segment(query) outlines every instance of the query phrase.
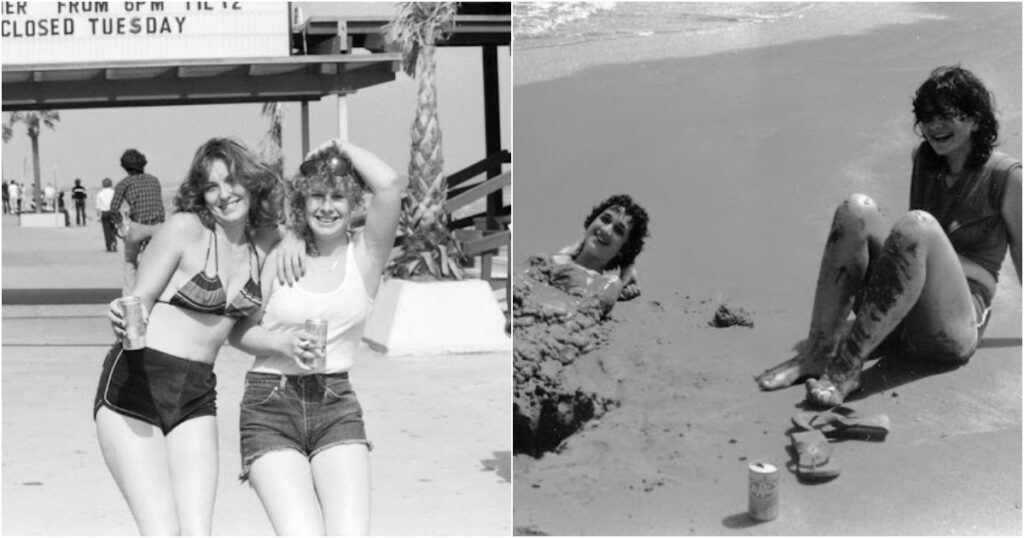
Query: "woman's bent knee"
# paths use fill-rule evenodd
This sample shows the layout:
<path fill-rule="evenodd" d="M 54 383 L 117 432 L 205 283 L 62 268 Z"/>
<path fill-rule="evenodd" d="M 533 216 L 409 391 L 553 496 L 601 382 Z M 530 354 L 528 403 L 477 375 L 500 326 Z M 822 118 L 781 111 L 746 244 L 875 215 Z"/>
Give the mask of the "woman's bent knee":
<path fill-rule="evenodd" d="M 873 218 L 881 214 L 877 205 L 872 198 L 866 195 L 857 193 L 859 194 L 852 194 L 837 207 L 835 215 L 836 220 L 846 220 L 850 219 L 859 220 L 865 220 Z"/>

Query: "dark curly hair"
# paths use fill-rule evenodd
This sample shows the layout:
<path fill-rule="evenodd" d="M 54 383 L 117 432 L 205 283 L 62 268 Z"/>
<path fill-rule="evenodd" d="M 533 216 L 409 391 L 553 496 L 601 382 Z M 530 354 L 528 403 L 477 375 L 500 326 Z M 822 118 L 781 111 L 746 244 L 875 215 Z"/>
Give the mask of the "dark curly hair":
<path fill-rule="evenodd" d="M 301 165 L 298 173 L 293 177 L 288 186 L 288 214 L 289 227 L 300 237 L 304 238 L 309 252 L 314 254 L 316 249 L 313 235 L 306 218 L 306 201 L 312 191 L 317 190 L 329 191 L 338 190 L 345 192 L 357 213 L 364 208 L 363 196 L 368 190 L 365 182 L 353 165 L 349 155 L 333 144 L 316 152 Z"/>
<path fill-rule="evenodd" d="M 617 254 L 608 263 L 604 269 L 616 269 L 631 266 L 644 247 L 644 239 L 648 236 L 648 228 L 649 218 L 646 211 L 628 195 L 621 194 L 611 196 L 593 208 L 591 212 L 584 221 L 584 229 L 590 226 L 593 221 L 603 212 L 610 207 L 621 207 L 631 219 L 631 225 L 629 235 Z"/>
<path fill-rule="evenodd" d="M 229 138 L 212 138 L 198 148 L 188 172 L 174 200 L 174 207 L 177 212 L 190 212 L 196 214 L 205 226 L 212 229 L 214 225 L 214 219 L 204 199 L 210 165 L 217 160 L 223 161 L 229 172 L 229 181 L 240 183 L 250 196 L 250 206 L 248 218 L 249 232 L 258 227 L 275 226 L 281 222 L 283 205 L 283 181 L 275 168 L 265 163 L 240 142 Z"/>
<path fill-rule="evenodd" d="M 974 120 L 978 128 L 971 134 L 972 148 L 965 165 L 970 168 L 977 168 L 986 162 L 997 144 L 998 126 L 994 110 L 995 98 L 974 74 L 958 65 L 939 67 L 933 70 L 928 79 L 918 88 L 913 101 L 913 112 L 915 119 L 914 130 L 920 134 L 919 127 L 939 115 L 947 114 L 951 115 L 962 114 Z M 933 152 L 929 144 L 924 144 L 927 152 Z"/>
<path fill-rule="evenodd" d="M 122 155 L 120 159 L 120 163 L 123 169 L 130 174 L 143 174 L 147 162 L 146 157 L 136 149 L 132 148 L 126 150 Z"/>

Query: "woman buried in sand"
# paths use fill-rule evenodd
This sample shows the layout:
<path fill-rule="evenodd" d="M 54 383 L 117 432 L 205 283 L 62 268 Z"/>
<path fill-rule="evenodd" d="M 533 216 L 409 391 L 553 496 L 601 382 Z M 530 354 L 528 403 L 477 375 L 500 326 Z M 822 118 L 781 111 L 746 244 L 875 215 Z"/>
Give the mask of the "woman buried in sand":
<path fill-rule="evenodd" d="M 260 326 L 251 317 L 238 325 L 230 338 L 234 345 L 257 356 L 246 378 L 240 421 L 243 480 L 250 479 L 278 535 L 345 534 L 369 533 L 370 499 L 369 443 L 365 433 L 361 408 L 348 378 L 369 310 L 395 239 L 403 187 L 399 176 L 376 156 L 347 142 L 332 141 L 313 151 L 292 183 L 289 226 L 299 240 L 289 237 L 281 247 L 282 259 L 290 263 L 295 243 L 301 244 L 306 268 L 303 279 L 289 286 L 274 278 L 279 257 L 273 257 L 263 271 L 263 290 L 268 299 Z M 326 349 L 315 352 L 320 360 L 314 361 L 312 342 L 302 340 L 307 349 L 296 356 L 292 343 L 293 335 L 301 335 L 306 319 L 319 318 L 327 321 Z M 366 215 L 361 232 L 350 232 L 354 219 Z M 362 198 L 366 187 L 373 193 L 368 203 Z"/>
<path fill-rule="evenodd" d="M 585 218 L 583 236 L 578 240 L 552 256 L 552 262 L 559 266 L 554 275 L 563 288 L 573 287 L 596 281 L 601 285 L 601 295 L 609 310 L 617 300 L 630 300 L 640 295 L 633 263 L 643 248 L 645 238 L 648 234 L 648 214 L 627 195 L 614 195 L 603 201 Z"/>
<path fill-rule="evenodd" d="M 155 235 L 145 253 L 132 294 L 140 298 L 148 318 L 145 348 L 130 352 L 117 343 L 106 357 L 94 404 L 94 413 L 101 450 L 142 534 L 210 534 L 217 479 L 218 459 L 214 360 L 236 322 L 258 312 L 261 303 L 260 266 L 275 237 L 282 196 L 280 176 L 238 142 L 217 137 L 199 148 L 174 203 L 177 211 Z M 122 311 L 115 300 L 108 313 L 117 336 L 124 336 Z"/>
<path fill-rule="evenodd" d="M 913 102 L 915 125 L 925 140 L 914 152 L 909 213 L 900 218 L 886 236 L 882 216 L 873 199 L 855 194 L 837 208 L 822 260 L 806 347 L 798 356 L 758 376 L 759 386 L 766 390 L 785 387 L 807 376 L 807 403 L 823 406 L 838 406 L 858 385 L 863 363 L 884 340 L 913 355 L 950 364 L 965 364 L 975 351 L 987 323 L 1000 267 L 1008 246 L 1020 281 L 1021 275 L 1021 162 L 993 150 L 998 132 L 990 93 L 972 73 L 959 67 L 940 67 L 919 87 Z M 848 330 L 843 330 L 850 311 L 856 315 Z"/>

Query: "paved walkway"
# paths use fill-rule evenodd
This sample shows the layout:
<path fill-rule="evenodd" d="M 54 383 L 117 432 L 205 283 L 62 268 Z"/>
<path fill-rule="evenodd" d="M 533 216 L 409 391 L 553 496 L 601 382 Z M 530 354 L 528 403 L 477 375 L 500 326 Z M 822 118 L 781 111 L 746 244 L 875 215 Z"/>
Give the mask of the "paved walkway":
<path fill-rule="evenodd" d="M 364 408 L 369 435 L 376 446 L 371 457 L 373 483 L 373 534 L 385 535 L 511 535 L 511 463 L 510 354 L 390 358 L 363 349 L 352 374 Z M 137 533 L 133 520 L 100 455 L 90 411 L 101 362 L 113 339 L 104 316 L 104 304 L 6 305 L 2 307 L 3 416 L 2 533 L 20 535 L 120 535 Z M 6 297 L 11 290 L 48 289 L 60 294 L 80 294 L 83 289 L 119 289 L 121 255 L 104 252 L 100 226 L 62 229 L 20 229 L 15 217 L 4 215 L 2 230 L 2 285 Z M 224 535 L 268 535 L 273 531 L 253 490 L 239 484 L 238 411 L 243 377 L 251 358 L 226 346 L 217 362 L 221 468 L 213 532 Z"/>

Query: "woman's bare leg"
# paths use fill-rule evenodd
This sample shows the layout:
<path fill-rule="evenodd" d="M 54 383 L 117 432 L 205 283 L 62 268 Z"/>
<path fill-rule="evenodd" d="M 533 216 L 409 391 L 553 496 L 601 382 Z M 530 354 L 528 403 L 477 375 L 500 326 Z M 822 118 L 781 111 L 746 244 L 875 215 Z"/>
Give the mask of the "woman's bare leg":
<path fill-rule="evenodd" d="M 312 459 L 313 478 L 322 508 L 327 535 L 368 535 L 370 528 L 370 468 L 368 447 L 362 443 L 339 445 L 323 450 Z"/>
<path fill-rule="evenodd" d="M 251 465 L 249 479 L 256 491 L 277 535 L 323 535 L 324 531 L 317 493 L 314 487 L 310 463 L 305 455 L 290 449 L 269 452 L 257 458 Z"/>
<path fill-rule="evenodd" d="M 117 413 L 105 407 L 101 407 L 96 414 L 96 427 L 101 450 L 107 465 L 128 505 L 142 535 L 176 535 L 180 533 L 179 521 L 165 444 L 165 439 L 160 429 L 150 424 Z"/>
<path fill-rule="evenodd" d="M 796 356 L 759 375 L 756 380 L 762 390 L 772 390 L 789 386 L 804 377 L 820 375 L 824 370 L 828 360 L 841 337 L 843 326 L 852 309 L 857 292 L 863 284 L 871 260 L 875 258 L 880 250 L 885 231 L 884 220 L 878 207 L 870 197 L 856 193 L 842 203 L 836 210 L 822 259 L 816 289 L 809 333 L 805 346 Z"/>
<path fill-rule="evenodd" d="M 946 361 L 963 362 L 972 354 L 977 343 L 977 331 L 973 304 L 960 261 L 940 225 L 930 214 L 922 211 L 911 211 L 896 223 L 885 243 L 883 251 L 874 264 L 852 327 L 837 347 L 836 352 L 820 379 L 811 379 L 807 383 L 807 403 L 824 406 L 840 405 L 847 395 L 857 388 L 863 363 L 868 356 L 905 318 L 915 351 Z"/>
<path fill-rule="evenodd" d="M 218 479 L 218 464 L 219 458 L 216 416 L 201 416 L 183 422 L 170 431 L 166 437 L 167 451 L 180 525 L 181 535 L 210 535 L 212 531 L 212 519 Z"/>

